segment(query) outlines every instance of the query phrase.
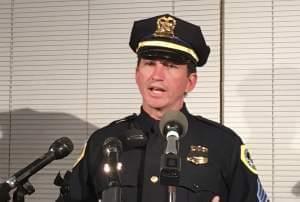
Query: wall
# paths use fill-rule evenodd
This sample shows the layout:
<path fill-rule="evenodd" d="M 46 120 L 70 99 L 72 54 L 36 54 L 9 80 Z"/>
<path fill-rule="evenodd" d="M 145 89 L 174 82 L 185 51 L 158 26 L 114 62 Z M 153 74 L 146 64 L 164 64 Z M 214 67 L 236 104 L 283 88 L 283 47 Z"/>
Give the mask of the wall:
<path fill-rule="evenodd" d="M 265 187 L 272 201 L 294 201 L 300 198 L 299 177 L 299 150 L 296 145 L 299 141 L 299 118 L 300 78 L 298 62 L 300 57 L 299 18 L 300 3 L 295 0 L 258 0 L 254 1 L 236 0 L 227 1 L 191 0 L 167 0 L 163 1 L 131 0 L 125 2 L 116 0 L 87 1 L 65 0 L 61 1 L 49 0 L 1 0 L 0 5 L 0 170 L 0 175 L 4 179 L 25 166 L 45 152 L 54 140 L 63 136 L 69 136 L 75 144 L 74 153 L 63 160 L 55 161 L 31 178 L 31 182 L 36 186 L 36 193 L 29 197 L 27 201 L 53 201 L 57 195 L 58 189 L 52 183 L 58 171 L 64 171 L 71 168 L 88 136 L 97 128 L 134 112 L 138 113 L 141 101 L 134 80 L 136 57 L 128 45 L 130 31 L 133 21 L 165 13 L 171 13 L 201 26 L 203 32 L 212 51 L 206 66 L 198 69 L 199 82 L 194 92 L 188 95 L 187 102 L 191 112 L 221 122 L 234 129 L 244 140 L 249 147 Z"/>

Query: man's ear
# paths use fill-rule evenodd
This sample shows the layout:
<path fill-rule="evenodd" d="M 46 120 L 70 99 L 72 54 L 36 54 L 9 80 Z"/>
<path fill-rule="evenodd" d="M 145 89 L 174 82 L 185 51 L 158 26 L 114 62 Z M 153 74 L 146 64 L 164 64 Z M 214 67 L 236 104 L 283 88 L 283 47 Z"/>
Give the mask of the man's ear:
<path fill-rule="evenodd" d="M 196 71 L 195 73 L 191 73 L 188 77 L 188 82 L 186 87 L 186 91 L 184 92 L 188 93 L 192 91 L 195 87 L 197 82 L 198 77 Z"/>

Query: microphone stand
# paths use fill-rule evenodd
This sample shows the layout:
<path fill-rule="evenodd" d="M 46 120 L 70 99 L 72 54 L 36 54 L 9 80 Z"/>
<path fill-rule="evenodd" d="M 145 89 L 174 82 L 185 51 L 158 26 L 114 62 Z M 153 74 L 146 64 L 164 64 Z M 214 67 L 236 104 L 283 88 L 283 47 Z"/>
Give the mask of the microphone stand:
<path fill-rule="evenodd" d="M 16 186 L 18 188 L 14 191 L 13 196 L 13 202 L 25 202 L 25 195 L 30 195 L 35 192 L 35 189 L 28 179 L 20 183 Z M 0 201 L 3 202 L 8 202 L 10 201 L 10 197 L 9 193 L 11 189 L 10 184 L 5 182 L 0 184 Z"/>
<path fill-rule="evenodd" d="M 35 189 L 31 183 L 27 180 L 25 182 L 18 185 L 16 190 L 14 191 L 13 196 L 13 202 L 25 202 L 25 195 L 30 195 L 35 192 Z"/>
<path fill-rule="evenodd" d="M 121 187 L 119 177 L 119 173 L 118 175 L 117 169 L 113 169 L 111 173 L 110 173 L 108 177 L 109 179 L 108 188 L 103 191 L 102 196 L 102 202 L 121 202 Z"/>
<path fill-rule="evenodd" d="M 168 202 L 175 202 L 176 200 L 176 187 L 174 186 L 168 186 L 168 191 L 169 195 L 168 199 L 169 198 Z"/>
<path fill-rule="evenodd" d="M 181 161 L 180 157 L 175 154 L 171 153 L 167 153 L 169 154 L 163 154 L 161 157 L 161 162 L 160 179 L 160 183 L 168 186 L 168 202 L 176 202 L 176 187 L 179 183 L 181 166 Z"/>
<path fill-rule="evenodd" d="M 118 171 L 117 167 L 118 163 L 114 162 L 110 162 L 110 164 L 108 163 L 107 162 L 104 166 L 104 171 L 108 176 L 108 188 L 103 191 L 102 194 L 102 202 L 121 202 L 121 185 Z"/>
<path fill-rule="evenodd" d="M 9 184 L 5 183 L 0 183 L 0 201 L 3 202 L 8 202 L 10 200 L 10 196 L 9 193 L 10 189 Z"/>
<path fill-rule="evenodd" d="M 107 157 L 106 162 L 103 167 L 104 174 L 107 175 L 108 181 L 108 188 L 103 191 L 102 194 L 102 202 L 121 202 L 121 186 L 119 172 L 122 168 L 122 164 L 119 160 L 119 150 L 121 150 L 121 141 L 120 143 L 118 139 L 107 139 L 107 145 L 104 143 L 106 147 L 105 154 Z"/>
<path fill-rule="evenodd" d="M 110 187 L 103 191 L 102 196 L 102 202 L 121 202 L 121 190 L 120 186 L 113 186 L 115 187 Z"/>

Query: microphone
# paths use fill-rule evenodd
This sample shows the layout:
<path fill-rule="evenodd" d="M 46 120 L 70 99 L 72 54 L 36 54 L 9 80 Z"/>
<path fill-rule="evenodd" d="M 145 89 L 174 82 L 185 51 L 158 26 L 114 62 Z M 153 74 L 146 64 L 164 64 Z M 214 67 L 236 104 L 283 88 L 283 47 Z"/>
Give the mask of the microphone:
<path fill-rule="evenodd" d="M 114 137 L 109 137 L 104 141 L 103 146 L 103 151 L 106 161 L 103 168 L 106 175 L 108 175 L 109 179 L 109 187 L 113 186 L 117 186 L 120 185 L 120 181 L 118 172 L 122 169 L 122 165 L 120 161 L 119 160 L 120 155 L 123 150 L 123 147 L 121 142 L 118 138 Z"/>
<path fill-rule="evenodd" d="M 68 138 L 67 137 L 63 137 L 59 139 L 58 139 L 54 142 L 52 144 L 49 148 L 48 152 L 43 155 L 34 161 L 26 167 L 22 169 L 9 178 L 6 182 L 9 186 L 9 190 L 13 189 L 19 185 L 25 184 L 29 177 L 30 177 L 37 172 L 50 163 L 54 160 L 61 159 L 65 157 L 71 153 L 73 149 L 73 145 L 72 141 Z"/>
<path fill-rule="evenodd" d="M 170 112 L 166 112 L 160 121 L 159 126 L 161 134 L 166 138 L 167 142 L 167 146 L 165 151 L 165 155 L 166 154 L 170 153 L 177 154 L 178 147 L 177 145 L 177 141 L 185 135 L 188 129 L 188 123 L 187 119 L 183 113 L 179 111 L 168 111 Z"/>
<path fill-rule="evenodd" d="M 175 186 L 178 184 L 180 175 L 181 166 L 181 162 L 180 158 L 178 154 L 179 146 L 179 139 L 183 137 L 187 133 L 188 127 L 188 123 L 187 119 L 183 113 L 179 111 L 170 111 L 166 112 L 160 121 L 159 126 L 161 134 L 166 138 L 167 144 L 164 153 L 161 157 L 160 179 L 160 183 L 166 185 L 170 185 Z"/>
<path fill-rule="evenodd" d="M 102 194 L 102 201 L 105 202 L 121 202 L 121 192 L 120 185 L 121 185 L 120 181 L 119 172 L 122 168 L 122 164 L 119 160 L 120 155 L 123 150 L 122 142 L 116 137 L 109 137 L 104 141 L 103 146 L 103 152 L 105 159 L 105 163 L 103 169 L 108 178 L 108 188 L 103 191 Z"/>

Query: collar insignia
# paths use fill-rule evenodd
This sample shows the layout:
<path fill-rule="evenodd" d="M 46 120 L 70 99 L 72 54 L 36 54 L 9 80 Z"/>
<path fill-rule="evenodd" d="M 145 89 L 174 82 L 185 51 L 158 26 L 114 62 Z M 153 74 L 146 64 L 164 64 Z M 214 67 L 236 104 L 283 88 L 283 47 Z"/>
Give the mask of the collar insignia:
<path fill-rule="evenodd" d="M 156 36 L 164 37 L 168 37 L 169 38 L 174 37 L 174 30 L 176 25 L 176 21 L 173 17 L 169 16 L 164 16 L 157 19 L 157 26 L 156 30 L 154 34 Z"/>
<path fill-rule="evenodd" d="M 200 145 L 196 146 L 195 145 L 191 145 L 190 148 L 190 150 L 187 156 L 187 161 L 188 161 L 196 165 L 207 164 L 208 162 L 208 148 L 205 147 Z"/>

